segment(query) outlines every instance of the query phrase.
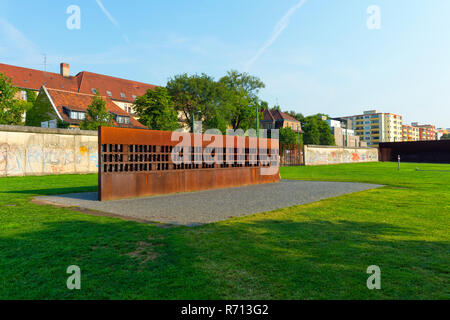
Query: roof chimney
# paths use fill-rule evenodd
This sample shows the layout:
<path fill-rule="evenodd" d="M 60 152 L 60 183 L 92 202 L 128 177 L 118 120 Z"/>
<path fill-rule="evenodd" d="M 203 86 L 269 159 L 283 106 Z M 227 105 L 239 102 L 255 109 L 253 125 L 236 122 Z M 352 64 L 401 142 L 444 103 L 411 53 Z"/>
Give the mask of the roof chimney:
<path fill-rule="evenodd" d="M 70 77 L 70 65 L 66 63 L 61 63 L 60 66 L 60 74 L 64 77 Z"/>

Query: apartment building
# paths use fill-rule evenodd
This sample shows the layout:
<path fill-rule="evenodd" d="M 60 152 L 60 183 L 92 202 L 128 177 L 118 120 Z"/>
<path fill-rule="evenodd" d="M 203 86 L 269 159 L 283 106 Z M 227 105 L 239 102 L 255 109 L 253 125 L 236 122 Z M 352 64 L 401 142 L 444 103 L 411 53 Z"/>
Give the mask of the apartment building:
<path fill-rule="evenodd" d="M 351 128 L 355 130 L 355 134 L 370 147 L 376 146 L 381 142 L 401 142 L 403 139 L 403 118 L 401 115 L 390 113 L 382 113 L 377 110 L 369 110 L 360 115 L 342 117 L 341 118 L 347 120 Z"/>
<path fill-rule="evenodd" d="M 450 128 L 440 128 L 438 129 L 437 130 L 437 140 L 441 140 L 444 135 L 450 135 Z"/>
<path fill-rule="evenodd" d="M 416 122 L 411 124 L 414 127 L 418 128 L 419 132 L 419 141 L 426 141 L 437 140 L 437 131 L 435 126 L 433 125 L 428 124 L 424 125 L 420 125 L 420 124 Z"/>
<path fill-rule="evenodd" d="M 406 142 L 409 141 L 420 141 L 420 132 L 419 128 L 411 125 L 406 125 L 406 124 L 402 126 L 402 141 Z"/>
<path fill-rule="evenodd" d="M 366 143 L 360 141 L 360 137 L 356 135 L 354 130 L 348 128 L 348 121 L 336 118 L 332 119 L 326 119 L 327 122 L 331 129 L 335 139 L 336 146 L 347 147 L 367 147 Z"/>

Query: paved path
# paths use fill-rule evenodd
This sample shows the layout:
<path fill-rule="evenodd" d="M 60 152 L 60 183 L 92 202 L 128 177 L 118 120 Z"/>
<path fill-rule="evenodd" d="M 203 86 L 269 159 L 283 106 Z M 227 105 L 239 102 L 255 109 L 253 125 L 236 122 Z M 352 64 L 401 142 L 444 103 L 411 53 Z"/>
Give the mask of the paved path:
<path fill-rule="evenodd" d="M 49 202 L 60 205 L 98 211 L 141 221 L 148 221 L 181 225 L 193 225 L 209 223 L 225 220 L 234 217 L 269 211 L 312 202 L 341 195 L 380 187 L 379 185 L 355 183 L 321 182 L 282 180 L 281 183 L 257 185 L 225 189 L 221 189 L 179 194 L 157 196 L 142 198 L 101 202 L 97 201 L 97 193 L 84 193 L 53 196 L 45 196 L 35 197 L 39 201 Z"/>

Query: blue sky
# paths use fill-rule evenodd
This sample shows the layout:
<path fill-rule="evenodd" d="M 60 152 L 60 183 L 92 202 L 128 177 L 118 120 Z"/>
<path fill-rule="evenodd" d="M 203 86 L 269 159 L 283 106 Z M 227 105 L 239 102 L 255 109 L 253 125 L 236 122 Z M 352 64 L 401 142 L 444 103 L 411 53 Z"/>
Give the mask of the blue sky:
<path fill-rule="evenodd" d="M 206 73 L 218 79 L 230 69 L 245 70 L 261 78 L 267 84 L 260 96 L 272 105 L 278 103 L 284 110 L 294 110 L 307 115 L 321 112 L 336 116 L 356 114 L 371 109 L 402 114 L 405 122 L 431 123 L 441 127 L 450 127 L 450 18 L 450 1 L 446 0 L 308 0 L 303 5 L 297 0 L 190 0 L 141 0 L 118 1 L 108 0 L 60 0 L 22 1 L 0 0 L 0 62 L 43 70 L 43 54 L 47 56 L 47 71 L 59 72 L 59 62 L 70 63 L 72 74 L 85 70 L 164 86 L 169 78 L 178 73 Z M 70 30 L 66 28 L 67 9 L 72 4 L 81 8 L 81 30 Z M 381 10 L 381 30 L 369 30 L 365 24 L 370 15 L 366 12 L 369 5 L 377 5 Z"/>

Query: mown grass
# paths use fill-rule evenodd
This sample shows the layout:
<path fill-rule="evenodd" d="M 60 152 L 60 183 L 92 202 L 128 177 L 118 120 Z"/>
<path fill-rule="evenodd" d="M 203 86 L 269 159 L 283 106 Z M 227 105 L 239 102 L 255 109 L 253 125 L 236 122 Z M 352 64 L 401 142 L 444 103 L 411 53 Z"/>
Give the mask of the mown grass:
<path fill-rule="evenodd" d="M 450 176 L 450 165 L 403 164 L 400 173 L 392 162 L 314 167 L 281 168 L 282 177 L 289 179 L 367 182 L 387 185 L 386 187 L 333 198 L 314 203 L 192 228 L 184 227 L 165 228 L 107 217 L 78 213 L 68 209 L 37 205 L 30 202 L 34 195 L 96 191 L 97 175 L 76 175 L 10 178 L 0 178 L 0 299 L 446 299 L 450 298 L 449 254 Z M 70 291 L 66 287 L 66 268 L 71 265 L 80 265 L 82 274 L 81 290 Z M 371 265 L 380 265 L 382 290 L 368 290 L 366 268 Z M 441 171 L 416 172 L 416 168 Z"/>

